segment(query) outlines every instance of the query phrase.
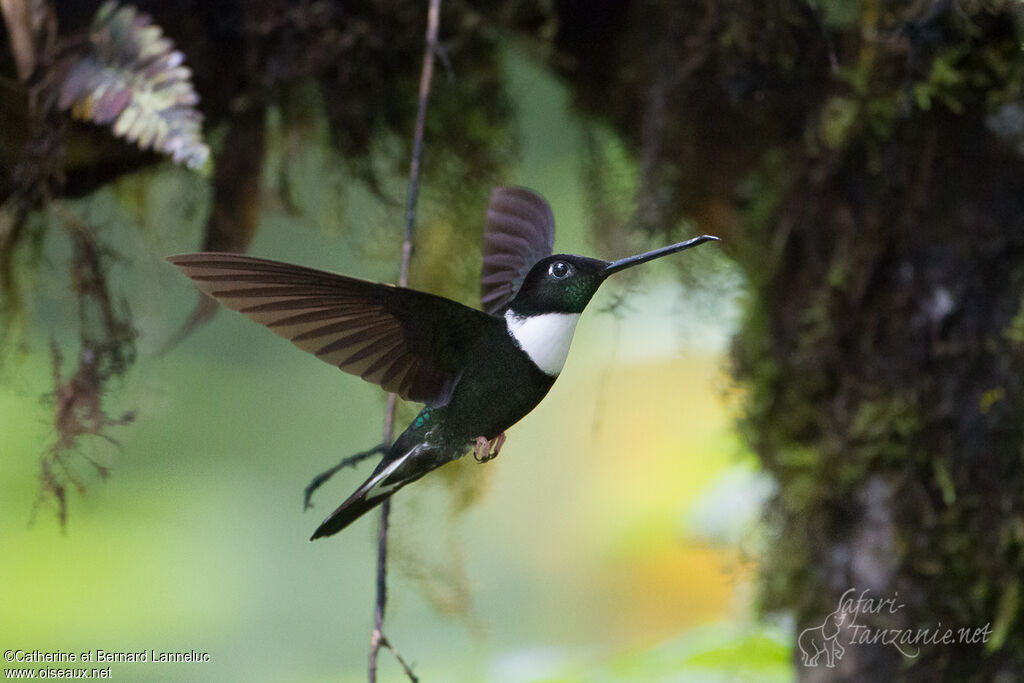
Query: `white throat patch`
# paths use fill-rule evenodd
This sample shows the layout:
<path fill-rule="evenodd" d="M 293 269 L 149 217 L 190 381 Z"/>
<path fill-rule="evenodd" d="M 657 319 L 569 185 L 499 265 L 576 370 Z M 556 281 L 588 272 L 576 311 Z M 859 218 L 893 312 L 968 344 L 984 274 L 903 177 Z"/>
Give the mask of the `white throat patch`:
<path fill-rule="evenodd" d="M 568 313 L 549 313 L 531 316 L 518 316 L 510 310 L 504 314 L 508 331 L 518 345 L 541 371 L 550 376 L 558 376 L 566 360 L 573 336 L 580 314 Z"/>

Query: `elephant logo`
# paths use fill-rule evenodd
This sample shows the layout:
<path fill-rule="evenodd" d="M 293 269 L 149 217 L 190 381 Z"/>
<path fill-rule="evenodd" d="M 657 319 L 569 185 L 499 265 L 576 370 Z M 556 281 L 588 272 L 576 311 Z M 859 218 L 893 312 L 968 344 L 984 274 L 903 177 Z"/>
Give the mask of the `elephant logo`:
<path fill-rule="evenodd" d="M 830 668 L 834 668 L 837 660 L 843 656 L 845 649 L 839 644 L 839 637 L 842 625 L 847 615 L 840 609 L 836 609 L 826 617 L 822 624 L 805 629 L 799 634 L 798 643 L 803 665 L 809 667 L 817 666 L 821 656 L 825 654 L 825 665 Z"/>

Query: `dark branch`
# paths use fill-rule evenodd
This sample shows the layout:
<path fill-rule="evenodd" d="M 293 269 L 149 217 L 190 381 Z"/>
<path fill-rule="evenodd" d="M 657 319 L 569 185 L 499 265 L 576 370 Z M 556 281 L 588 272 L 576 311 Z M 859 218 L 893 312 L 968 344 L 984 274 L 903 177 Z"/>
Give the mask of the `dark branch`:
<path fill-rule="evenodd" d="M 419 92 L 417 114 L 413 140 L 409 176 L 409 187 L 405 218 L 405 231 L 398 284 L 403 287 L 408 285 L 408 275 L 412 252 L 412 245 L 419 186 L 419 176 L 427 107 L 430 93 L 435 55 L 438 50 L 438 33 L 440 17 L 440 0 L 430 0 Z M 381 505 L 381 517 L 378 544 L 377 589 L 374 625 L 369 656 L 368 677 L 370 683 L 376 683 L 377 661 L 381 646 L 387 647 L 402 666 L 407 676 L 414 683 L 418 680 L 398 652 L 382 633 L 386 602 L 386 567 L 390 498 Z M 390 443 L 392 439 L 396 404 L 396 396 L 390 393 L 383 428 L 383 442 Z"/>

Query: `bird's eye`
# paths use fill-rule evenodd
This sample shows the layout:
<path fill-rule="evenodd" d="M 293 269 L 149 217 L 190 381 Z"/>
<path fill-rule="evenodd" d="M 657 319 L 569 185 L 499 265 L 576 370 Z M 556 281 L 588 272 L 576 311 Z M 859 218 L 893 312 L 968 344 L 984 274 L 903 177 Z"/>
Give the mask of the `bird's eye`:
<path fill-rule="evenodd" d="M 549 268 L 549 275 L 556 279 L 564 279 L 570 274 L 572 269 L 570 265 L 563 261 L 555 261 Z"/>

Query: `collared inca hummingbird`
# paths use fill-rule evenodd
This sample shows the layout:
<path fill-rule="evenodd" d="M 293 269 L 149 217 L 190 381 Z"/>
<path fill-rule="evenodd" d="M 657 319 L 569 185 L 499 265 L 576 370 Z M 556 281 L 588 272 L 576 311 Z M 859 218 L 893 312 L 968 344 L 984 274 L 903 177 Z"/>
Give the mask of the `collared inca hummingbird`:
<path fill-rule="evenodd" d="M 205 293 L 263 325 L 326 362 L 425 407 L 392 444 L 368 479 L 319 525 L 310 540 L 337 533 L 403 487 L 435 469 L 470 452 L 481 462 L 496 456 L 505 440 L 504 432 L 531 411 L 543 399 L 562 370 L 579 317 L 604 280 L 612 273 L 719 238 L 707 235 L 612 262 L 575 255 L 553 255 L 554 219 L 548 203 L 539 195 L 523 188 L 494 188 L 488 205 L 482 249 L 481 312 L 436 295 L 289 264 L 229 253 L 195 253 L 169 257 Z"/>

